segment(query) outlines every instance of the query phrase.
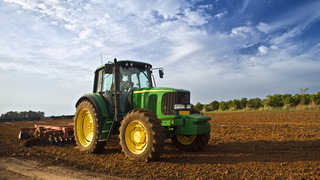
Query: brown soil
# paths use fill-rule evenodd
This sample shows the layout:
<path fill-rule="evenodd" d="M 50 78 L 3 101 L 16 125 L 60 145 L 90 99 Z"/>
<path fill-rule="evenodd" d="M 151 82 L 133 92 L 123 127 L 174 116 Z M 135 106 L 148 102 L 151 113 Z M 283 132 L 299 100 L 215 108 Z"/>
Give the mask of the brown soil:
<path fill-rule="evenodd" d="M 102 176 L 107 175 L 114 177 L 134 179 L 225 179 L 320 179 L 320 110 L 311 111 L 295 111 L 279 112 L 275 111 L 265 112 L 252 112 L 218 113 L 209 114 L 212 118 L 211 137 L 208 148 L 201 152 L 182 152 L 175 149 L 168 140 L 161 160 L 147 163 L 131 161 L 125 158 L 118 143 L 117 137 L 113 137 L 107 145 L 103 153 L 99 154 L 89 154 L 81 152 L 77 149 L 74 142 L 67 143 L 62 146 L 48 145 L 42 143 L 30 142 L 26 148 L 27 140 L 18 140 L 18 133 L 21 127 L 31 127 L 35 124 L 44 124 L 48 125 L 61 124 L 67 124 L 72 120 L 60 120 L 17 122 L 0 123 L 0 158 L 2 164 L 11 160 L 37 161 L 37 166 L 48 170 L 53 166 L 66 167 L 70 173 L 70 178 L 87 179 L 83 173 L 98 173 Z M 2 166 L 0 168 L 0 175 L 10 171 Z M 75 172 L 83 172 L 75 176 Z"/>

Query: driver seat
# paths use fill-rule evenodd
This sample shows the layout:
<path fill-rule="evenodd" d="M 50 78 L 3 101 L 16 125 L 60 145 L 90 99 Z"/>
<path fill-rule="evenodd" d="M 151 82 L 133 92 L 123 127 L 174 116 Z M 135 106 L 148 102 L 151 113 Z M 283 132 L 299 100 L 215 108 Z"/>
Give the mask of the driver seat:
<path fill-rule="evenodd" d="M 120 88 L 121 92 L 120 97 L 120 111 L 123 112 L 127 112 L 132 109 L 130 102 L 132 102 L 127 98 L 132 97 L 128 95 L 133 91 L 129 92 L 131 91 L 126 91 L 125 87 L 123 86 L 125 85 L 129 87 L 133 88 L 133 83 L 128 81 L 121 81 L 120 84 Z M 127 89 L 128 90 L 131 88 Z"/>

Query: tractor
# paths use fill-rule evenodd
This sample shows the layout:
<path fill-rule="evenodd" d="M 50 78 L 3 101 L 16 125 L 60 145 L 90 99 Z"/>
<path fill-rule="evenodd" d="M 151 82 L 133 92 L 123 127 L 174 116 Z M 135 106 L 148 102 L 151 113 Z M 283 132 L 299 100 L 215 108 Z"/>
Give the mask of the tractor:
<path fill-rule="evenodd" d="M 202 114 L 194 109 L 190 103 L 190 92 L 186 90 L 170 88 L 165 88 L 155 87 L 154 71 L 158 71 L 160 78 L 163 78 L 163 68 L 154 68 L 148 63 L 126 60 L 118 61 L 114 58 L 114 62 L 110 62 L 96 69 L 94 79 L 93 92 L 83 95 L 76 103 L 76 112 L 74 118 L 74 135 L 77 146 L 79 150 L 93 153 L 97 153 L 101 152 L 112 135 L 118 135 L 122 150 L 130 160 L 145 161 L 151 161 L 159 159 L 162 153 L 166 138 L 171 138 L 172 142 L 177 149 L 189 151 L 195 151 L 202 150 L 207 146 L 210 135 L 210 126 L 209 122 L 211 118 Z"/>

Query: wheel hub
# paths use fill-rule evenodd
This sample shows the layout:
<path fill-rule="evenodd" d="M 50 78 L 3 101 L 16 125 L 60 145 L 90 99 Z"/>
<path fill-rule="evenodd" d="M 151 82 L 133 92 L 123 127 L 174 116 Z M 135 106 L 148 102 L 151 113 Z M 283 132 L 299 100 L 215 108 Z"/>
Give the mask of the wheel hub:
<path fill-rule="evenodd" d="M 138 132 L 134 132 L 133 139 L 136 143 L 140 144 L 144 142 L 145 142 L 146 136 L 145 138 L 145 133 L 141 131 L 136 131 Z"/>
<path fill-rule="evenodd" d="M 144 125 L 138 121 L 134 121 L 130 123 L 129 123 L 125 131 L 125 140 L 128 148 L 132 153 L 136 154 L 140 154 L 145 150 L 147 146 L 148 136 L 145 129 Z"/>

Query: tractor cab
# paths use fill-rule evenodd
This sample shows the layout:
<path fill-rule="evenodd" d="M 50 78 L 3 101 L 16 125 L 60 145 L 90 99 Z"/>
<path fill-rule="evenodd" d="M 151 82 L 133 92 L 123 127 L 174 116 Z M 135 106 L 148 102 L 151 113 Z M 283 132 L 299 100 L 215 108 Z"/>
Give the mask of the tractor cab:
<path fill-rule="evenodd" d="M 132 97 L 133 91 L 137 89 L 148 88 L 153 88 L 151 64 L 133 61 L 114 61 L 116 62 L 106 64 L 103 66 L 96 69 L 95 75 L 95 79 L 94 84 L 93 93 L 103 94 L 109 105 L 109 112 L 115 114 L 117 109 L 122 114 L 132 110 L 133 106 Z M 160 68 L 160 74 L 163 73 L 162 68 Z M 118 107 L 115 106 L 118 105 Z"/>

